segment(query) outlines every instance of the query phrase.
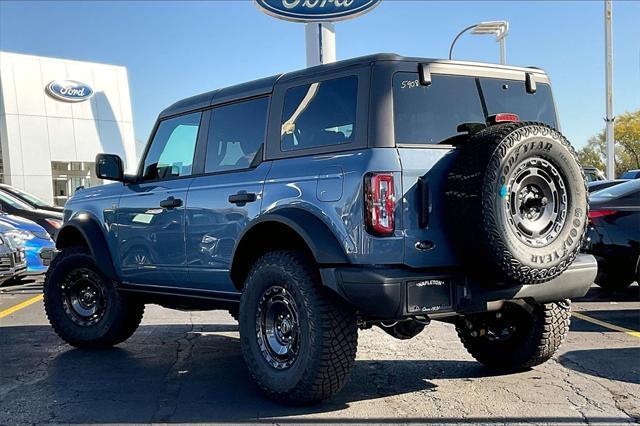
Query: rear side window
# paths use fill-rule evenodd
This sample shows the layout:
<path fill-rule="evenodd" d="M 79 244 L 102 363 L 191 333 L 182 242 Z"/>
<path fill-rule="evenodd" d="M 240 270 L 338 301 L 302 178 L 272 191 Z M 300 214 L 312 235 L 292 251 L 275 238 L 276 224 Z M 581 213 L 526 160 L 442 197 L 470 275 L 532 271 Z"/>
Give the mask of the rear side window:
<path fill-rule="evenodd" d="M 297 150 L 352 143 L 354 139 L 358 81 L 357 76 L 351 76 L 290 88 L 285 95 L 281 132 L 281 151 L 287 151 Z"/>
<path fill-rule="evenodd" d="M 236 103 L 212 109 L 212 115 L 208 138 L 205 168 L 205 173 L 242 169 L 250 167 L 260 147 L 264 143 L 269 99 L 265 97 Z"/>
<path fill-rule="evenodd" d="M 431 144 L 448 143 L 450 138 L 460 134 L 457 130 L 458 125 L 465 123 L 485 123 L 483 109 L 474 77 L 441 75 L 432 75 L 432 84 L 428 86 L 419 85 L 418 73 L 398 73 L 394 75 L 393 87 L 395 126 L 395 132 L 396 142 L 402 144 Z"/>
<path fill-rule="evenodd" d="M 544 83 L 538 83 L 536 93 L 526 93 L 525 82 L 516 80 L 505 80 L 485 78 L 480 78 L 480 83 L 489 115 L 500 113 L 516 113 L 522 121 L 535 121 L 544 123 L 557 128 L 557 122 L 554 103 L 552 98 L 550 86 Z"/>

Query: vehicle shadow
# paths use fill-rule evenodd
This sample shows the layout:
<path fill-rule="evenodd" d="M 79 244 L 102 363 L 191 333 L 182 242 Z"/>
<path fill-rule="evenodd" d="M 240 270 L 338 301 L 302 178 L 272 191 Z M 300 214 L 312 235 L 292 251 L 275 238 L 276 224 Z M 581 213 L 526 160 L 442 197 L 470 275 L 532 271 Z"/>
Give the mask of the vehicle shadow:
<path fill-rule="evenodd" d="M 60 341 L 48 326 L 30 326 L 0 327 L 0 417 L 0 424 L 41 423 L 254 422 L 300 423 L 305 422 L 321 424 L 366 422 L 368 417 L 341 417 L 339 412 L 356 402 L 415 392 L 438 392 L 437 380 L 468 379 L 491 376 L 491 372 L 475 362 L 462 360 L 358 360 L 349 382 L 341 392 L 326 402 L 309 407 L 290 407 L 277 404 L 267 399 L 258 391 L 244 365 L 240 350 L 236 324 L 202 325 L 163 325 L 142 325 L 130 340 L 116 348 L 105 350 L 88 350 L 74 349 Z M 502 423 L 506 422 L 575 423 L 576 417 L 517 417 L 509 418 L 401 418 L 403 423 Z M 582 354 L 568 353 L 563 358 L 573 370 L 585 365 Z M 587 360 L 595 366 L 610 354 L 595 352 Z M 375 418 L 376 423 L 397 423 L 400 418 L 393 412 L 386 418 Z M 592 420 L 620 424 L 624 419 L 607 417 Z M 310 418 L 292 416 L 317 415 Z M 590 371 L 590 363 L 585 368 Z"/>
<path fill-rule="evenodd" d="M 640 347 L 625 347 L 623 348 L 611 348 L 595 349 L 575 350 L 564 353 L 559 358 L 560 364 L 569 369 L 594 376 L 614 380 L 635 384 L 640 384 Z"/>
<path fill-rule="evenodd" d="M 485 377 L 492 373 L 476 362 L 452 360 L 358 360 L 350 380 L 341 393 L 328 401 L 311 407 L 287 407 L 268 400 L 258 390 L 245 367 L 241 355 L 236 324 L 224 325 L 198 325 L 191 328 L 183 325 L 144 325 L 126 343 L 109 350 L 81 350 L 62 344 L 48 326 L 21 326 L 0 328 L 0 340 L 3 350 L 0 354 L 0 423 L 7 423 L 166 422 L 255 421 L 260 419 L 339 411 L 358 401 L 414 392 L 437 392 L 438 387 L 433 380 Z"/>

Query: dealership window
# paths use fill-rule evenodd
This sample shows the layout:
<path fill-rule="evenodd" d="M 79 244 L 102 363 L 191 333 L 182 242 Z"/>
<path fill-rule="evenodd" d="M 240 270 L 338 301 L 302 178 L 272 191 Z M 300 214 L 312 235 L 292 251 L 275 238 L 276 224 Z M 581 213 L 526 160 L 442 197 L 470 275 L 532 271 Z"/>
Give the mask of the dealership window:
<path fill-rule="evenodd" d="M 94 176 L 95 162 L 60 162 L 56 161 L 51 163 L 52 169 L 52 174 L 54 197 L 54 205 L 63 206 L 66 202 L 78 189 L 87 188 L 101 184 L 103 182 Z"/>
<path fill-rule="evenodd" d="M 158 127 L 144 162 L 143 177 L 146 180 L 164 179 L 191 175 L 195 148 L 202 112 L 195 112 L 162 121 Z"/>
<path fill-rule="evenodd" d="M 260 147 L 264 143 L 268 106 L 268 98 L 260 98 L 227 105 L 213 109 L 207 147 L 205 171 L 207 173 L 247 168 L 251 165 Z"/>
<path fill-rule="evenodd" d="M 281 132 L 281 150 L 288 151 L 344 144 L 348 144 L 354 140 L 358 80 L 356 76 L 347 77 L 324 81 L 296 87 L 287 90 L 284 101 L 283 116 Z"/>

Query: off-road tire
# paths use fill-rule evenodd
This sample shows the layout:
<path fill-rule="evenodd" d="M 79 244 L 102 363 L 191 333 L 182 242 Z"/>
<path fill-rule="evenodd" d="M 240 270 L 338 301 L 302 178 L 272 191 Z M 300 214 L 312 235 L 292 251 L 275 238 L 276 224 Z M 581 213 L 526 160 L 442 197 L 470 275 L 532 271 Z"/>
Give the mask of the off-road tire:
<path fill-rule="evenodd" d="M 530 312 L 526 312 L 524 308 L 518 305 L 505 305 L 507 309 L 518 309 L 530 317 L 529 323 L 517 329 L 513 336 L 505 341 L 491 341 L 487 332 L 480 326 L 489 316 L 495 316 L 495 312 L 471 315 L 461 320 L 456 323 L 456 330 L 461 341 L 466 349 L 477 361 L 490 368 L 497 371 L 508 372 L 521 371 L 543 363 L 550 359 L 559 348 L 569 331 L 570 319 L 570 300 L 544 304 L 535 304 L 529 305 Z M 474 327 L 470 328 L 466 320 L 470 320 Z M 477 335 L 471 335 L 475 331 Z"/>
<path fill-rule="evenodd" d="M 237 307 L 235 307 L 228 310 L 228 312 L 233 319 L 239 322 L 239 306 Z"/>
<path fill-rule="evenodd" d="M 118 292 L 113 281 L 104 276 L 96 267 L 93 258 L 87 249 L 79 247 L 65 248 L 54 258 L 45 276 L 44 289 L 44 301 L 45 311 L 51 325 L 60 338 L 71 345 L 81 348 L 107 348 L 122 342 L 133 334 L 141 322 L 144 311 L 144 304 L 137 302 L 122 295 Z M 105 307 L 103 316 L 94 324 L 88 325 L 79 325 L 65 309 L 63 291 L 61 287 L 67 278 L 80 268 L 87 271 L 92 271 L 92 277 L 96 277 L 96 282 L 104 292 Z"/>
<path fill-rule="evenodd" d="M 491 126 L 475 134 L 462 146 L 448 177 L 447 206 L 451 229 L 459 255 L 468 273 L 487 286 L 510 284 L 534 284 L 546 282 L 558 276 L 569 267 L 577 255 L 586 232 L 588 208 L 588 190 L 583 172 L 574 149 L 562 134 L 548 125 L 534 122 L 518 122 Z M 562 196 L 557 197 L 564 205 L 555 208 L 546 196 L 541 212 L 558 211 L 554 224 L 541 230 L 549 234 L 539 236 L 535 245 L 526 240 L 529 236 L 514 225 L 514 218 L 523 204 L 511 191 L 511 185 L 517 185 L 513 177 L 524 176 L 536 160 L 539 165 L 547 167 L 556 173 L 550 181 Z M 561 217 L 562 211 L 567 214 Z"/>
<path fill-rule="evenodd" d="M 249 371 L 260 389 L 269 397 L 280 402 L 292 405 L 306 405 L 328 398 L 336 393 L 343 387 L 354 364 L 357 348 L 357 322 L 354 311 L 345 305 L 322 286 L 317 268 L 307 256 L 295 251 L 274 251 L 264 255 L 253 264 L 246 279 L 240 305 L 240 333 L 242 353 Z M 300 337 L 298 355 L 287 369 L 278 369 L 268 362 L 260 348 L 258 333 L 258 307 L 264 296 L 274 285 L 284 288 L 293 299 L 297 308 Z"/>

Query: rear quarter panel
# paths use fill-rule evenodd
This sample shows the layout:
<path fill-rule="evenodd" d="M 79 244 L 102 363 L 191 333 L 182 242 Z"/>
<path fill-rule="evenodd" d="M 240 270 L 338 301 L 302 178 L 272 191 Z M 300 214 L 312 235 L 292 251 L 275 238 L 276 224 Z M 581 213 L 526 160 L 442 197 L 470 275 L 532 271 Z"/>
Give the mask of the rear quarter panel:
<path fill-rule="evenodd" d="M 323 221 L 333 233 L 351 262 L 355 264 L 399 264 L 403 262 L 404 250 L 404 241 L 401 220 L 396 224 L 396 233 L 392 236 L 383 238 L 370 235 L 365 229 L 363 188 L 364 178 L 369 171 L 394 172 L 395 194 L 401 194 L 400 175 L 400 165 L 397 149 L 365 149 L 282 159 L 274 161 L 264 186 L 264 197 L 262 205 L 262 214 L 274 212 L 282 208 L 297 208 L 312 213 Z M 396 218 L 401 219 L 399 202 L 396 211 Z"/>

